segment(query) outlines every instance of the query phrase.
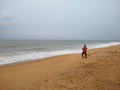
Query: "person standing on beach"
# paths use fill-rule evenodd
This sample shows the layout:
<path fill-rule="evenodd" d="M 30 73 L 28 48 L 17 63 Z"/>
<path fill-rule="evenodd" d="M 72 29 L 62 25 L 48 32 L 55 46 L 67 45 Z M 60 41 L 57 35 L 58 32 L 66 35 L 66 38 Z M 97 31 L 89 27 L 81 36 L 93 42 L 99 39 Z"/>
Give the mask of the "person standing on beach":
<path fill-rule="evenodd" d="M 86 59 L 87 57 L 87 46 L 85 44 L 84 47 L 82 49 L 82 58 L 84 58 L 84 55 Z"/>

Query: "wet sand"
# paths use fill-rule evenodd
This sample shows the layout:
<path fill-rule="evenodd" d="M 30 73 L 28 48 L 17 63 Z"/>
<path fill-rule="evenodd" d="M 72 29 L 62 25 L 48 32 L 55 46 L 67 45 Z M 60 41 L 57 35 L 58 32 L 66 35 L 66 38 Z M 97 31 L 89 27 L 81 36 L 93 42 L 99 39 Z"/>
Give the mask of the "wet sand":
<path fill-rule="evenodd" d="M 2 66 L 0 66 L 0 90 L 120 90 L 120 45 L 116 46 L 114 46 L 106 48 L 92 50 L 88 51 L 88 57 L 86 60 L 85 58 L 83 59 L 81 58 L 81 54 L 76 54 L 62 55 L 48 58 L 40 60 L 33 61 L 21 63 L 14 64 Z"/>

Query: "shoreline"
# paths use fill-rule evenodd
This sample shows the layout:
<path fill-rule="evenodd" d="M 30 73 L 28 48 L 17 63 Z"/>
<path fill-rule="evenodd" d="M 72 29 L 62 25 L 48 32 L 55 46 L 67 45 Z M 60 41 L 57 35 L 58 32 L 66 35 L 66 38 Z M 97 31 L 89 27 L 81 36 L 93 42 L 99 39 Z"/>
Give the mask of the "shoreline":
<path fill-rule="evenodd" d="M 82 59 L 81 54 L 77 53 L 78 54 L 73 54 L 61 55 L 47 58 L 43 59 L 40 59 L 29 61 L 16 64 L 8 65 L 4 66 L 0 66 L 0 90 L 47 90 L 94 90 L 119 90 L 120 88 L 120 59 L 119 61 L 120 55 L 120 45 L 115 45 L 117 46 L 106 47 L 108 48 L 102 48 L 98 49 L 88 50 L 88 58 L 86 59 Z"/>
<path fill-rule="evenodd" d="M 0 69 L 2 67 L 6 67 L 9 66 L 7 67 L 12 66 L 22 64 L 35 62 L 44 60 L 57 57 L 65 56 L 70 55 L 74 55 L 78 54 L 81 55 L 81 53 L 76 53 L 72 54 L 66 54 L 53 56 L 39 59 L 35 59 L 22 61 L 11 63 L 0 65 Z"/>
<path fill-rule="evenodd" d="M 7 66 L 16 65 L 24 63 L 34 62 L 35 61 L 48 59 L 54 57 L 62 56 L 67 55 L 77 54 L 81 54 L 81 52 L 79 53 L 74 53 L 64 54 L 52 56 L 44 57 L 45 58 L 32 59 L 21 61 L 11 63 L 5 64 L 0 65 L 0 67 Z M 116 46 L 120 46 L 118 45 L 114 45 L 110 46 L 102 47 L 89 49 L 87 50 L 90 51 L 98 49 L 102 49 Z"/>
<path fill-rule="evenodd" d="M 62 48 L 60 49 L 56 49 L 52 50 L 52 48 L 49 52 L 49 48 L 47 52 L 47 48 L 45 52 L 44 50 L 42 51 L 43 50 L 39 51 L 40 50 L 36 51 L 36 47 L 32 48 L 29 48 L 28 51 L 25 49 L 25 52 L 24 49 L 18 45 L 16 46 L 18 47 L 22 50 L 23 49 L 23 51 L 17 52 L 16 51 L 13 53 L 8 51 L 9 48 L 6 47 L 5 49 L 3 46 L 3 53 L 2 51 L 0 52 L 4 54 L 1 54 L 0 60 L 1 58 L 0 62 L 0 66 L 3 65 L 7 65 L 11 64 L 24 62 L 29 61 L 40 59 L 43 59 L 56 56 L 63 55 L 72 54 L 81 53 L 82 50 L 81 49 L 83 45 L 80 44 L 79 46 L 74 46 L 74 42 L 71 44 L 69 44 L 73 46 L 72 47 L 70 46 L 72 48 L 63 48 L 60 46 L 58 46 Z M 109 40 L 109 42 L 107 41 L 105 42 L 104 40 L 101 44 L 100 41 L 94 41 L 94 40 L 92 41 L 97 43 L 89 44 L 87 40 L 86 43 L 88 47 L 89 50 L 92 50 L 101 48 L 113 46 L 118 45 L 120 45 L 120 41 L 116 41 L 114 40 L 110 42 Z M 17 48 L 14 48 L 12 45 L 13 52 L 14 50 L 14 49 L 16 50 Z M 5 55 L 4 51 L 4 49 L 7 53 Z M 21 44 L 24 46 L 25 43 L 22 44 L 22 42 Z M 8 44 L 6 43 L 8 42 L 4 43 L 2 44 Z M 30 47 L 32 45 L 28 46 L 30 45 L 27 46 Z M 54 42 L 53 45 L 51 46 L 54 46 Z M 28 47 L 25 46 L 25 48 L 26 48 Z M 72 42 L 67 42 L 70 43 Z M 9 42 L 8 45 L 10 44 Z M 21 42 L 19 42 L 17 42 L 19 43 Z M 37 41 L 36 43 L 38 43 Z M 66 44 L 65 45 L 66 47 Z"/>

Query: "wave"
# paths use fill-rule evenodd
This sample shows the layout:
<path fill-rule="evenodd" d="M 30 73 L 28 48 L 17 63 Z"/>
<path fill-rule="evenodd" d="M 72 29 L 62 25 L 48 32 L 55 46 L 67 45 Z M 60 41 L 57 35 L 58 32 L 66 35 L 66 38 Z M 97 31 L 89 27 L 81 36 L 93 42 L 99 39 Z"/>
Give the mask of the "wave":
<path fill-rule="evenodd" d="M 120 45 L 120 42 L 111 42 L 109 43 L 101 43 L 95 44 L 89 47 L 90 49 L 94 49 L 99 48 L 108 47 L 116 45 Z"/>
<path fill-rule="evenodd" d="M 83 47 L 78 47 L 74 49 L 68 49 L 58 50 L 54 51 L 56 50 L 52 51 L 41 51 L 43 52 L 38 51 L 26 52 L 20 53 L 22 54 L 7 56 L 0 56 L 0 65 L 9 64 L 18 62 L 27 61 L 38 59 L 41 59 L 54 56 L 66 54 L 81 53 L 81 48 Z M 89 50 L 98 48 L 109 47 L 115 45 L 120 45 L 120 42 L 112 42 L 108 43 L 103 43 L 89 44 L 87 45 Z"/>

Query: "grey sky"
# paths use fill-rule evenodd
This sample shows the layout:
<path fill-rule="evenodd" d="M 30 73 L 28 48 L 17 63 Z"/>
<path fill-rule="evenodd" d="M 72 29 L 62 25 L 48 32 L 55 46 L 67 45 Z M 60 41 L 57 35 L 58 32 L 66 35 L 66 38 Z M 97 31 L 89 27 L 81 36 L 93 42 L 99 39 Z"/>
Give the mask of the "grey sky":
<path fill-rule="evenodd" d="M 104 40 L 114 40 L 112 39 L 120 40 L 120 0 L 0 0 L 0 39 L 76 39 L 86 39 L 93 40 L 91 39 Z"/>

